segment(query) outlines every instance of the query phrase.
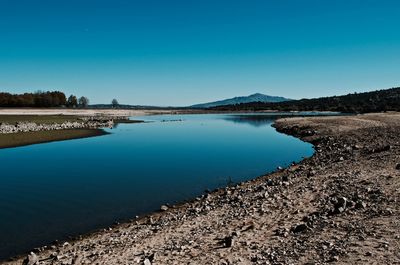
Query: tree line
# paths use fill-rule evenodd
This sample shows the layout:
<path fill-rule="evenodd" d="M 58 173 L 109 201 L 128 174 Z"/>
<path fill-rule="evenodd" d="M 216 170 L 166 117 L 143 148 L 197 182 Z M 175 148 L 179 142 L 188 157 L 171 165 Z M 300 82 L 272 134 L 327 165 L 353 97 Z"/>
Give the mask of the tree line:
<path fill-rule="evenodd" d="M 325 97 L 319 98 L 294 100 L 276 103 L 269 103 L 259 102 L 245 103 L 233 105 L 218 106 L 210 109 L 216 110 L 235 111 L 247 110 L 246 111 L 272 110 L 283 111 L 330 111 L 348 113 L 363 113 L 389 111 L 400 111 L 400 87 L 363 93 L 356 93 L 340 96 Z"/>
<path fill-rule="evenodd" d="M 79 107 L 83 108 L 88 107 L 89 103 L 89 99 L 83 96 L 79 98 L 73 95 L 69 96 L 67 100 L 65 93 L 58 91 L 49 91 L 45 92 L 41 91 L 38 91 L 34 93 L 14 94 L 4 92 L 0 92 L 0 107 L 37 107 L 41 108 L 54 107 L 67 107 L 74 108 Z"/>

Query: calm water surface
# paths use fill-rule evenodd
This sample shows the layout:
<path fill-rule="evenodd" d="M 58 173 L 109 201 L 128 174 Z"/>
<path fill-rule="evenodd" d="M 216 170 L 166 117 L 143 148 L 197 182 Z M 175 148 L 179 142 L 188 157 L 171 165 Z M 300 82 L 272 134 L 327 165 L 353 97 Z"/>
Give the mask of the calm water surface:
<path fill-rule="evenodd" d="M 0 258 L 4 258 L 27 251 L 35 247 L 50 243 L 56 239 L 63 240 L 69 236 L 87 232 L 158 209 L 161 204 L 173 203 L 192 198 L 207 190 L 227 185 L 228 181 L 240 182 L 273 170 L 278 166 L 284 166 L 312 155 L 313 151 L 312 146 L 295 138 L 278 133 L 270 126 L 277 115 L 222 115 L 177 115 L 147 116 L 141 118 L 151 122 L 139 124 L 122 124 L 111 130 L 112 134 L 99 137 L 43 144 L 0 150 Z"/>

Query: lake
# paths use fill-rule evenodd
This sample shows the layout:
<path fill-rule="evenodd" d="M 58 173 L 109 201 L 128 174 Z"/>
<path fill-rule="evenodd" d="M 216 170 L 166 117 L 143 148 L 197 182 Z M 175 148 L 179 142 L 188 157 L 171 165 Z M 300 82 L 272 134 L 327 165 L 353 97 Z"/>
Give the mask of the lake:
<path fill-rule="evenodd" d="M 28 251 L 35 247 L 49 244 L 55 240 L 65 240 L 70 236 L 74 236 L 108 226 L 117 221 L 122 221 L 159 209 L 161 204 L 181 202 L 199 195 L 205 191 L 225 186 L 233 182 L 241 182 L 272 171 L 279 166 L 286 166 L 294 161 L 298 161 L 313 154 L 313 146 L 293 137 L 278 133 L 271 125 L 275 119 L 283 114 L 206 114 L 202 115 L 166 115 L 137 117 L 133 119 L 142 119 L 149 122 L 136 124 L 121 124 L 113 129 L 107 129 L 111 134 L 98 137 L 34 145 L 0 150 L 1 173 L 0 178 L 0 258 L 5 258 Z"/>

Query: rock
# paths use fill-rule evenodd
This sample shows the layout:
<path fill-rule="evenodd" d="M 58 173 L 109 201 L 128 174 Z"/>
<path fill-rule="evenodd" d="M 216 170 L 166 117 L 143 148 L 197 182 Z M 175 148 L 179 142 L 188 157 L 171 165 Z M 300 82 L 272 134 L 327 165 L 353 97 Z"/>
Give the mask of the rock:
<path fill-rule="evenodd" d="M 168 206 L 164 205 L 163 204 L 160 208 L 161 211 L 167 211 L 169 209 Z"/>
<path fill-rule="evenodd" d="M 336 213 L 336 214 L 344 212 L 346 210 L 347 202 L 348 202 L 347 198 L 343 197 L 339 197 L 337 200 L 337 204 L 336 202 L 335 205 L 334 213 Z"/>
<path fill-rule="evenodd" d="M 396 165 L 396 169 L 399 170 L 400 170 L 400 163 Z"/>
<path fill-rule="evenodd" d="M 288 229 L 284 227 L 282 228 L 277 229 L 274 231 L 276 236 L 287 237 L 289 234 L 289 229 Z"/>
<path fill-rule="evenodd" d="M 311 170 L 308 172 L 308 176 L 310 177 L 315 176 L 316 172 L 315 170 Z"/>
<path fill-rule="evenodd" d="M 384 145 L 386 146 L 381 146 L 374 149 L 372 149 L 371 153 L 378 153 L 391 150 L 393 148 L 389 145 Z"/>
<path fill-rule="evenodd" d="M 146 258 L 143 263 L 145 265 L 151 265 L 152 264 L 149 259 Z"/>
<path fill-rule="evenodd" d="M 235 238 L 236 234 L 232 234 L 232 235 L 224 237 L 224 238 L 217 240 L 219 241 L 218 243 L 223 247 L 228 248 L 232 247 L 235 241 L 234 236 Z"/>
<path fill-rule="evenodd" d="M 222 259 L 219 261 L 219 265 L 229 265 L 229 264 L 226 260 Z"/>
<path fill-rule="evenodd" d="M 77 265 L 82 264 L 82 255 L 76 255 L 78 256 L 74 256 L 76 257 L 74 258 L 72 263 L 73 265 Z"/>
<path fill-rule="evenodd" d="M 357 209 L 365 209 L 367 205 L 366 204 L 366 203 L 362 201 L 358 201 L 355 206 Z"/>
<path fill-rule="evenodd" d="M 302 223 L 303 224 L 298 224 L 292 227 L 291 231 L 294 233 L 299 233 L 307 230 L 308 228 L 308 226 L 306 224 Z"/>
<path fill-rule="evenodd" d="M 272 179 L 268 179 L 267 182 L 267 186 L 273 186 L 274 184 L 273 180 Z"/>
<path fill-rule="evenodd" d="M 54 130 L 69 129 L 92 128 L 98 128 L 109 127 L 113 125 L 113 121 L 110 117 L 104 116 L 106 117 L 86 118 L 82 118 L 83 122 L 66 122 L 59 124 L 55 123 L 51 124 L 37 124 L 33 122 L 18 122 L 14 125 L 10 124 L 3 124 L 5 123 L 0 124 L 0 134 L 3 133 L 5 134 L 23 132 L 46 131 Z"/>
<path fill-rule="evenodd" d="M 39 259 L 35 253 L 31 252 L 23 262 L 22 264 L 25 265 L 35 265 L 39 263 Z"/>

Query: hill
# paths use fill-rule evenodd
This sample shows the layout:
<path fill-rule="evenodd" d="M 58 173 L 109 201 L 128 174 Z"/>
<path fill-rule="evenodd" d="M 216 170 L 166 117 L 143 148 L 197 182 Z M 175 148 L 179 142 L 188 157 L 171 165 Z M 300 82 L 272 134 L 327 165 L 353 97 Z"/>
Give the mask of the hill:
<path fill-rule="evenodd" d="M 283 98 L 285 97 L 273 96 L 265 95 L 260 93 L 257 93 L 247 96 L 236 97 L 223 100 L 206 103 L 198 104 L 190 106 L 190 108 L 209 108 L 221 106 L 226 105 L 231 105 L 247 103 L 254 102 L 278 102 L 289 101 L 292 99 Z"/>

